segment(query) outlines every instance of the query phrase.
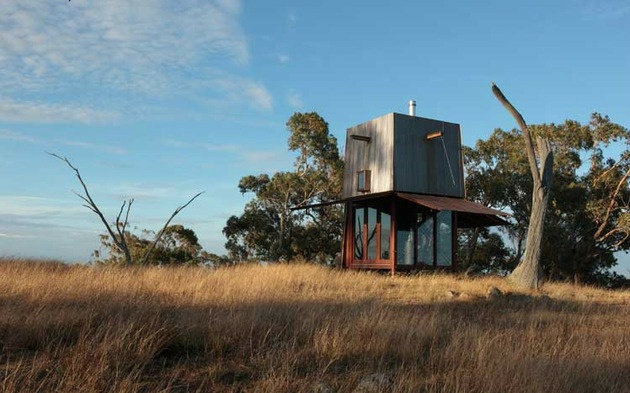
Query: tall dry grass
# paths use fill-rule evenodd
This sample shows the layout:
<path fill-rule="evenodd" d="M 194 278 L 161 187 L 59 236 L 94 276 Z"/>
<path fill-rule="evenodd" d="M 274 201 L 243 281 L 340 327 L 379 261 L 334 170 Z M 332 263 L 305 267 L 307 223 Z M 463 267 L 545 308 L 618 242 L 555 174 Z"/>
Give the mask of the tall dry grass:
<path fill-rule="evenodd" d="M 6 259 L 0 262 L 0 391 L 5 392 L 189 392 L 310 392 L 319 381 L 342 393 L 352 391 L 362 377 L 377 372 L 392 378 L 391 392 L 630 392 L 630 293 L 556 284 L 545 285 L 543 294 L 516 292 L 499 278 L 465 279 L 443 275 L 389 277 L 373 273 L 340 271 L 309 265 L 241 266 L 211 270 L 200 268 L 98 268 Z M 508 295 L 494 301 L 484 297 L 489 286 L 497 286 Z M 447 295 L 447 290 L 462 294 L 456 297 Z"/>

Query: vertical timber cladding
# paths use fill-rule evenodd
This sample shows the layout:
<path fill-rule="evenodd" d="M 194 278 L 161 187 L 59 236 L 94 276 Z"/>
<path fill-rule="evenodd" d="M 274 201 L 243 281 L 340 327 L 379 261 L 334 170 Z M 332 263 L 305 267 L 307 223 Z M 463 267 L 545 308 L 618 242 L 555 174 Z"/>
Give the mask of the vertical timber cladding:
<path fill-rule="evenodd" d="M 352 127 L 347 130 L 344 166 L 344 175 L 343 198 L 347 198 L 372 193 L 384 192 L 393 190 L 393 169 L 394 113 L 386 115 Z M 357 172 L 365 170 L 371 170 L 370 191 L 358 191 Z"/>
<path fill-rule="evenodd" d="M 395 144 L 395 160 L 394 164 L 395 170 L 394 187 L 395 191 L 457 197 L 464 197 L 463 164 L 462 160 L 460 126 L 458 124 L 429 119 L 398 114 L 394 114 Z M 427 139 L 427 135 L 433 135 L 431 139 Z"/>

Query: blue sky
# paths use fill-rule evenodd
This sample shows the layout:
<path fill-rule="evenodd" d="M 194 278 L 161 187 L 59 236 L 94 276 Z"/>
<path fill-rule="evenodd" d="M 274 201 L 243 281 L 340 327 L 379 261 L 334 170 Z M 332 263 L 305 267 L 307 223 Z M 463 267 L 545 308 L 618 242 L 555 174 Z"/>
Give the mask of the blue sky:
<path fill-rule="evenodd" d="M 103 211 L 113 219 L 123 199 L 135 197 L 130 223 L 139 228 L 158 229 L 171 212 L 200 190 L 207 192 L 179 215 L 177 221 L 195 230 L 206 250 L 223 254 L 222 229 L 228 216 L 240 213 L 247 199 L 238 192 L 237 181 L 244 175 L 290 169 L 294 156 L 286 148 L 286 120 L 296 111 L 317 111 L 328 121 L 332 132 L 343 142 L 346 128 L 389 112 L 406 112 L 409 98 L 417 101 L 417 115 L 460 123 L 465 145 L 488 136 L 494 128 L 512 128 L 516 125 L 491 94 L 490 85 L 494 80 L 530 123 L 561 122 L 568 118 L 585 122 L 594 110 L 625 126 L 630 126 L 630 5 L 626 0 L 494 1 L 362 1 L 112 0 L 97 2 L 85 0 L 34 0 L 3 2 L 0 19 L 0 254 L 87 260 L 104 228 L 71 192 L 80 188 L 71 171 L 44 151 L 65 155 L 78 167 Z"/>

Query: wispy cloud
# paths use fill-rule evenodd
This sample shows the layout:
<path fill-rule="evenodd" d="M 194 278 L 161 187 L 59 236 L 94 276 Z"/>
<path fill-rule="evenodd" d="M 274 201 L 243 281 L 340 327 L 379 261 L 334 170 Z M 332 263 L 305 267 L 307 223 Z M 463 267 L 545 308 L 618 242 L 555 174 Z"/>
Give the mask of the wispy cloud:
<path fill-rule="evenodd" d="M 94 150 L 98 150 L 118 155 L 123 155 L 127 154 L 127 149 L 119 147 L 92 143 L 80 141 L 62 141 L 61 143 L 68 146 L 72 146 L 84 148 Z"/>
<path fill-rule="evenodd" d="M 626 16 L 630 16 L 630 4 L 625 0 L 588 0 L 583 6 L 583 12 L 585 15 L 603 19 L 618 19 Z"/>
<path fill-rule="evenodd" d="M 168 197 L 182 194 L 174 187 L 136 183 L 130 184 L 120 184 L 115 186 L 110 189 L 110 193 L 118 199 L 124 200 L 131 198 L 147 200 L 157 200 Z"/>
<path fill-rule="evenodd" d="M 72 215 L 81 214 L 87 211 L 83 206 L 74 204 L 70 206 L 63 201 L 48 198 L 29 196 L 19 196 L 0 196 L 0 203 L 3 207 L 3 217 L 10 217 L 35 218 L 40 219 L 52 217 L 56 217 L 62 215 Z"/>
<path fill-rule="evenodd" d="M 53 123 L 76 122 L 88 124 L 93 123 L 102 123 L 108 121 L 115 120 L 118 115 L 105 111 L 101 111 L 75 104 L 54 104 L 30 101 L 17 102 L 12 100 L 0 100 L 0 121 L 39 123 Z"/>
<path fill-rule="evenodd" d="M 25 134 L 12 131 L 8 130 L 0 130 L 0 139 L 4 139 L 16 141 L 20 142 L 33 143 L 40 143 L 40 139 Z"/>
<path fill-rule="evenodd" d="M 303 101 L 300 94 L 293 90 L 290 90 L 287 96 L 287 100 L 288 104 L 294 108 L 299 109 L 303 107 L 304 106 Z"/>
<path fill-rule="evenodd" d="M 188 142 L 167 138 L 161 140 L 162 144 L 169 147 L 178 148 L 200 148 L 204 149 L 208 151 L 223 152 L 237 152 L 243 149 L 241 146 L 232 144 L 215 144 L 203 142 Z"/>
<path fill-rule="evenodd" d="M 297 15 L 295 11 L 296 10 L 289 10 L 287 14 L 287 21 L 288 25 L 292 27 L 296 25 L 297 21 Z"/>
<path fill-rule="evenodd" d="M 116 146 L 112 146 L 75 140 L 47 140 L 22 133 L 4 129 L 0 129 L 0 139 L 12 140 L 13 141 L 50 146 L 51 145 L 58 144 L 64 146 L 71 146 L 109 153 L 119 155 L 123 155 L 127 154 L 127 149 Z"/>
<path fill-rule="evenodd" d="M 273 98 L 264 85 L 260 82 L 238 77 L 222 75 L 207 82 L 210 88 L 219 89 L 223 91 L 228 99 L 233 102 L 238 102 L 239 104 L 264 110 L 271 110 L 273 107 Z"/>
<path fill-rule="evenodd" d="M 176 2 L 168 0 L 110 0 L 101 2 L 32 0 L 27 2 L 13 1 L 4 3 L 0 21 L 0 90 L 12 99 L 0 103 L 0 120 L 13 121 L 58 122 L 72 121 L 86 123 L 108 121 L 116 118 L 116 113 L 128 110 L 125 100 L 159 102 L 175 95 L 209 96 L 222 101 L 248 98 L 251 106 L 264 110 L 272 109 L 272 98 L 264 85 L 243 75 L 243 67 L 249 63 L 249 51 L 246 36 L 239 22 L 241 0 L 220 0 L 208 1 L 184 0 Z M 94 102 L 95 107 L 86 107 L 75 102 Z"/>
<path fill-rule="evenodd" d="M 244 164 L 248 165 L 257 164 L 264 164 L 276 170 L 280 170 L 283 165 L 287 165 L 291 161 L 287 161 L 287 156 L 285 152 L 277 151 L 266 151 L 249 149 L 243 146 L 228 144 L 225 145 L 200 142 L 192 142 L 180 141 L 172 139 L 163 139 L 161 144 L 176 148 L 185 148 L 202 149 L 214 152 L 222 152 L 236 155 L 239 158 L 234 162 L 237 164 Z"/>
<path fill-rule="evenodd" d="M 277 57 L 278 62 L 282 63 L 280 64 L 285 64 L 289 62 L 290 60 L 290 56 L 286 54 L 278 54 Z"/>
<path fill-rule="evenodd" d="M 26 238 L 26 236 L 25 235 L 6 233 L 0 233 L 0 238 L 11 238 L 15 239 Z"/>

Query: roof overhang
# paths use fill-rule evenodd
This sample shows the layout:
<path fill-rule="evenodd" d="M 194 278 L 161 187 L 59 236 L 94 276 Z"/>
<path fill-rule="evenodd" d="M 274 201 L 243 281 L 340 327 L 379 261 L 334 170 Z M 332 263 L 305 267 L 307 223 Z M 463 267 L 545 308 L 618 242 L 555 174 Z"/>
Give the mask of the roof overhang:
<path fill-rule="evenodd" d="M 503 218 L 511 216 L 504 212 L 484 206 L 484 205 L 461 198 L 431 195 L 396 192 L 384 192 L 382 193 L 374 193 L 363 195 L 322 203 L 292 208 L 291 210 L 296 210 L 321 207 L 336 204 L 389 197 L 393 196 L 427 208 L 434 211 L 443 211 L 447 210 L 457 212 L 457 226 L 460 228 L 468 228 L 483 227 L 503 225 L 511 224 Z"/>
<path fill-rule="evenodd" d="M 469 228 L 502 225 L 509 225 L 509 222 L 500 217 L 509 217 L 509 214 L 484 206 L 484 205 L 461 198 L 430 195 L 402 193 L 396 192 L 395 195 L 400 198 L 436 211 L 450 210 L 458 213 L 458 218 L 457 225 L 461 228 Z"/>

